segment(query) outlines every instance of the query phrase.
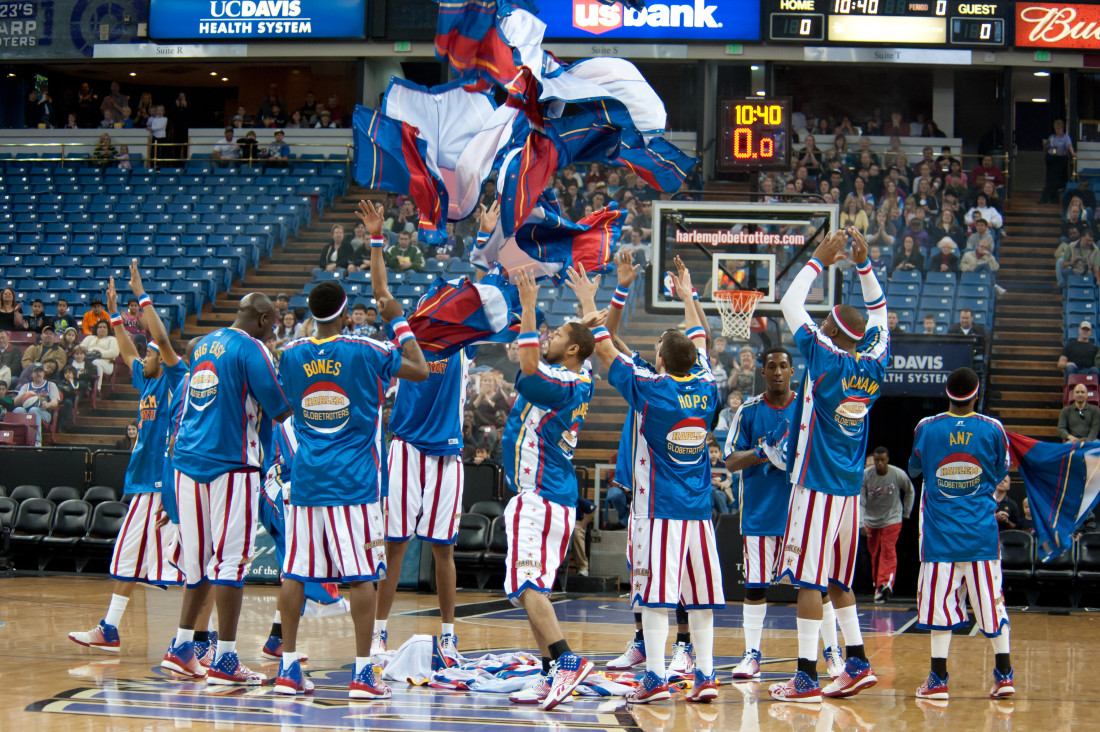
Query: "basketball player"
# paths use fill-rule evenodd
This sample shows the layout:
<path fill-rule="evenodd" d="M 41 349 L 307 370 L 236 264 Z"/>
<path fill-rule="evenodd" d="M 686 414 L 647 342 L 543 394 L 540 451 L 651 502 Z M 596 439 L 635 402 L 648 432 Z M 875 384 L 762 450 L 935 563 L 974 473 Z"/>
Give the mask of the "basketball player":
<path fill-rule="evenodd" d="M 798 669 L 791 681 L 770 686 L 772 698 L 798 702 L 819 702 L 822 697 L 848 697 L 878 682 L 864 652 L 852 585 L 859 537 L 859 498 L 867 439 L 867 419 L 871 405 L 879 397 L 889 356 L 889 339 L 885 299 L 867 257 L 867 244 L 856 228 L 836 231 L 822 242 L 781 299 L 784 318 L 808 364 L 790 429 L 798 436 L 788 441 L 788 477 L 793 485 L 781 557 L 780 580 L 787 578 L 798 587 Z M 849 236 L 868 312 L 866 324 L 858 309 L 837 304 L 819 326 L 812 321 L 803 304 L 820 271 L 845 258 Z M 845 671 L 822 691 L 817 679 L 817 645 L 822 623 L 822 592 L 828 590 L 846 646 Z"/>
<path fill-rule="evenodd" d="M 208 685 L 260 685 L 265 676 L 251 671 L 239 661 L 235 648 L 244 579 L 253 552 L 263 448 L 262 436 L 269 428 L 270 419 L 281 421 L 290 415 L 290 407 L 279 385 L 270 353 L 259 339 L 272 330 L 277 310 L 263 293 L 250 293 L 241 299 L 233 326 L 216 330 L 204 337 L 196 348 L 173 451 L 184 573 L 187 586 L 201 591 L 185 595 L 176 636 L 161 665 L 175 672 L 199 677 L 202 669 L 194 650 L 195 623 L 201 604 L 213 584 L 218 615 L 218 635 L 214 661 L 205 675 Z"/>
<path fill-rule="evenodd" d="M 926 473 L 920 508 L 920 537 L 921 567 L 918 585 L 918 628 L 931 630 L 931 671 L 916 693 L 917 698 L 948 700 L 947 658 L 953 629 L 968 625 L 965 595 L 969 595 L 980 630 L 992 641 L 995 657 L 991 698 L 1011 697 L 1015 691 L 1010 653 L 1009 622 L 1002 595 L 998 527 L 993 510 L 995 486 L 1006 478 L 1010 461 L 1007 436 L 1001 422 L 973 411 L 979 392 L 979 378 L 973 370 L 964 367 L 954 370 L 948 377 L 946 393 L 951 403 L 947 412 L 923 419 L 916 428 L 908 472 L 914 477 Z"/>
<path fill-rule="evenodd" d="M 731 675 L 734 680 L 752 680 L 760 677 L 762 631 L 767 612 L 766 589 L 775 579 L 775 567 L 785 527 L 791 490 L 787 478 L 783 446 L 788 437 L 790 420 L 794 417 L 796 396 L 789 386 L 793 371 L 790 352 L 781 347 L 773 347 L 762 354 L 763 366 L 761 371 L 767 390 L 745 401 L 734 416 L 724 449 L 726 465 L 731 472 L 740 474 L 740 527 L 742 535 L 746 593 L 742 616 L 746 649 L 742 659 Z M 838 644 L 834 610 L 826 595 L 823 610 L 822 635 L 825 641 L 825 659 L 830 676 L 839 676 L 843 668 L 843 656 Z"/>
<path fill-rule="evenodd" d="M 564 559 L 574 527 L 578 487 L 572 463 L 573 453 L 593 392 L 592 379 L 582 366 L 593 350 L 593 337 L 587 326 L 573 321 L 555 330 L 545 345 L 545 363 L 541 359 L 535 312 L 539 288 L 531 274 L 521 271 L 511 276 L 518 289 L 522 311 L 519 337 L 520 369 L 514 385 L 518 394 L 511 410 L 502 440 L 505 478 L 508 488 L 515 492 L 504 511 L 507 541 L 505 592 L 514 605 L 524 608 L 542 657 L 543 674 L 538 683 L 509 697 L 514 703 L 537 704 L 545 711 L 571 699 L 570 695 L 595 666 L 571 651 L 562 633 L 549 597 L 559 566 Z"/>
<path fill-rule="evenodd" d="M 713 609 L 724 607 L 721 573 L 711 519 L 711 470 L 706 441 L 707 429 L 718 403 L 718 393 L 707 355 L 706 333 L 701 325 L 688 270 L 677 257 L 676 294 L 684 304 L 687 335 L 672 330 L 664 333 L 657 361 L 657 374 L 638 367 L 612 343 L 610 332 L 602 327 L 594 329 L 595 353 L 608 370 L 608 382 L 623 396 L 635 414 L 635 432 L 630 455 L 635 497 L 632 504 L 631 529 L 632 606 L 641 610 L 646 650 L 646 671 L 639 688 L 627 695 L 627 702 L 643 704 L 671 698 L 664 661 L 668 630 L 668 609 L 683 601 L 697 650 L 692 688 L 685 697 L 688 702 L 709 702 L 718 696 L 713 662 Z M 600 278 L 589 279 L 582 269 L 569 269 L 569 284 L 576 293 L 586 316 L 596 314 L 595 296 Z"/>
<path fill-rule="evenodd" d="M 375 608 L 374 582 L 383 580 L 387 573 L 379 483 L 386 452 L 381 419 L 386 390 L 392 378 L 425 381 L 429 373 L 423 354 L 396 300 L 388 293 L 381 237 L 371 236 L 372 288 L 384 321 L 392 327 L 400 346 L 365 336 L 341 336 L 348 298 L 339 282 L 320 282 L 309 294 L 310 313 L 317 325 L 317 337 L 297 339 L 284 347 L 279 380 L 294 404 L 294 428 L 298 443 L 291 470 L 290 503 L 286 517 L 286 556 L 283 566 L 283 583 L 279 598 L 284 646 L 275 692 L 289 695 L 312 692 L 313 684 L 303 677 L 296 648 L 299 614 L 304 598 L 304 583 L 347 582 L 355 633 L 355 666 L 348 697 L 362 700 L 390 698 L 390 688 L 375 677 L 370 655 Z M 360 208 L 371 212 L 364 218 L 369 230 L 377 235 L 383 215 L 383 207 L 363 202 Z"/>
<path fill-rule="evenodd" d="M 69 633 L 69 638 L 78 644 L 114 653 L 121 651 L 118 627 L 136 582 L 144 582 L 158 586 L 182 584 L 182 577 L 175 565 L 179 554 L 178 533 L 174 524 L 158 522 L 162 509 L 162 493 L 165 470 L 165 446 L 170 424 L 169 407 L 173 393 L 180 390 L 187 370 L 174 351 L 166 330 L 142 285 L 135 260 L 131 265 L 130 285 L 144 312 L 144 320 L 152 338 L 145 359 L 141 358 L 117 311 L 117 295 L 112 277 L 108 286 L 107 299 L 110 318 L 123 360 L 131 370 L 133 386 L 140 394 L 137 444 L 131 454 L 124 481 L 124 494 L 133 496 L 114 547 L 109 571 L 115 585 L 106 616 L 90 631 Z"/>

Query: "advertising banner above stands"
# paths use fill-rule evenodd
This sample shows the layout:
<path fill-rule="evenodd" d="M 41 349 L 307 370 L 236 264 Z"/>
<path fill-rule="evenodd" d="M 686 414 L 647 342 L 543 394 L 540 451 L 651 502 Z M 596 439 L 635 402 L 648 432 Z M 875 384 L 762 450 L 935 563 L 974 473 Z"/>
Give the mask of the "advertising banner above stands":
<path fill-rule="evenodd" d="M 636 12 L 620 3 L 605 5 L 597 0 L 557 0 L 542 3 L 538 17 L 547 25 L 545 39 L 618 41 L 623 40 L 687 40 L 725 43 L 729 41 L 754 41 L 760 39 L 760 0 L 693 0 L 689 2 L 647 2 L 644 9 Z"/>
<path fill-rule="evenodd" d="M 93 45 L 101 42 L 126 43 L 144 40 L 137 38 L 138 25 L 147 19 L 148 2 L 140 0 L 21 0 L 0 2 L 0 58 L 6 60 L 52 58 L 80 58 L 93 56 Z"/>
<path fill-rule="evenodd" d="M 277 40 L 330 38 L 361 38 L 365 36 L 366 0 L 150 0 L 149 36 L 155 40 L 270 39 Z"/>
<path fill-rule="evenodd" d="M 948 377 L 955 368 L 972 366 L 975 339 L 967 337 L 954 337 L 938 336 L 934 339 L 925 337 L 900 335 L 891 337 L 890 360 L 883 386 L 883 393 L 889 395 L 943 397 Z"/>
<path fill-rule="evenodd" d="M 1015 45 L 1019 47 L 1096 50 L 1100 48 L 1100 6 L 1085 4 L 1016 2 L 1016 22 Z"/>

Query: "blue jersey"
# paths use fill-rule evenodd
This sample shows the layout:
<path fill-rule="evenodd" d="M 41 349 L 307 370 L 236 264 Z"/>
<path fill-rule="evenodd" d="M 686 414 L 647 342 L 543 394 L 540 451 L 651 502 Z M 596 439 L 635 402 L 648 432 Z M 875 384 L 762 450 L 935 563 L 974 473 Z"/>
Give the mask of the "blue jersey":
<path fill-rule="evenodd" d="M 389 422 L 389 429 L 398 438 L 413 445 L 423 454 L 435 456 L 461 455 L 463 447 L 463 419 L 470 362 L 474 349 L 468 347 L 445 359 L 428 362 L 429 378 L 422 382 L 400 382 Z"/>
<path fill-rule="evenodd" d="M 920 542 L 921 560 L 925 562 L 963 562 L 999 559 L 999 529 L 995 516 L 997 502 L 994 496 L 995 488 L 1007 475 L 1010 459 L 1007 434 L 999 420 L 979 414 L 956 415 L 943 413 L 922 420 L 916 427 L 912 454 L 909 463 L 909 473 L 915 477 L 925 473 L 920 510 Z"/>
<path fill-rule="evenodd" d="M 193 352 L 192 367 L 175 445 L 173 463 L 176 469 L 198 482 L 210 482 L 219 476 L 238 470 L 260 469 L 263 459 L 262 426 L 273 417 L 285 413 L 290 407 L 279 385 L 271 355 L 261 342 L 234 328 L 221 328 L 204 337 Z"/>
<path fill-rule="evenodd" d="M 175 470 L 172 463 L 172 442 L 176 437 L 181 420 L 183 402 L 188 386 L 190 375 L 189 371 L 185 371 L 178 389 L 173 391 L 169 406 L 169 424 L 164 447 L 164 476 L 161 493 L 162 505 L 173 524 L 179 524 L 178 509 L 175 488 Z M 181 360 L 181 364 L 186 370 L 186 365 Z"/>
<path fill-rule="evenodd" d="M 264 485 L 264 499 L 271 506 L 278 519 L 283 517 L 283 491 L 291 482 L 291 472 L 297 447 L 297 438 L 294 426 L 294 418 L 291 417 L 273 427 L 271 441 L 268 453 L 271 457 Z"/>
<path fill-rule="evenodd" d="M 789 440 L 787 462 L 790 482 L 824 493 L 845 496 L 858 496 L 861 488 L 867 442 L 867 420 L 871 407 L 880 395 L 889 357 L 889 334 L 885 328 L 870 327 L 857 347 L 854 355 L 838 348 L 811 322 L 800 326 L 794 333 L 795 342 L 806 360 L 806 371 L 792 423 L 792 432 L 797 429 L 797 439 Z"/>
<path fill-rule="evenodd" d="M 578 499 L 578 486 L 572 463 L 577 437 L 585 419 L 593 391 L 593 384 L 588 372 L 578 374 L 560 366 L 551 366 L 540 362 L 536 373 L 529 376 L 521 372 L 517 375 L 515 384 L 518 395 L 512 407 L 502 438 L 503 462 L 507 487 L 514 491 L 531 491 L 552 502 L 569 507 L 575 507 Z"/>
<path fill-rule="evenodd" d="M 360 336 L 339 335 L 322 340 L 311 338 L 299 339 L 285 346 L 280 365 L 280 380 L 294 406 L 294 427 L 298 444 L 291 470 L 292 488 L 290 502 L 297 506 L 352 506 L 378 502 L 379 482 L 385 459 L 385 448 L 382 426 L 382 411 L 386 390 L 402 364 L 401 353 L 394 344 Z"/>
<path fill-rule="evenodd" d="M 631 474 L 631 446 L 636 428 L 636 412 L 630 408 L 625 418 L 619 443 L 613 482 L 629 492 L 633 490 Z M 647 370 L 655 376 L 657 373 L 655 368 L 641 357 L 642 356 L 635 350 L 630 357 L 635 368 Z"/>
<path fill-rule="evenodd" d="M 785 532 L 791 489 L 786 473 L 765 458 L 741 470 L 739 476 L 740 485 L 739 494 L 741 533 L 745 536 L 783 536 Z M 733 452 L 753 449 L 763 444 L 765 437 L 773 431 L 782 420 L 792 421 L 797 406 L 798 396 L 792 393 L 788 403 L 779 407 L 770 404 L 763 394 L 752 397 L 743 403 L 733 418 L 724 449 L 724 456 L 729 457 Z"/>
<path fill-rule="evenodd" d="M 687 376 L 679 377 L 668 374 L 656 374 L 638 366 L 621 352 L 612 363 L 608 372 L 608 382 L 623 395 L 635 414 L 635 425 L 629 449 L 629 469 L 634 492 L 632 515 L 639 517 L 691 520 L 705 520 L 711 517 L 712 498 L 711 471 L 706 441 L 709 426 L 718 403 L 718 392 L 705 352 L 700 350 L 700 358 Z"/>
<path fill-rule="evenodd" d="M 133 387 L 140 392 L 138 431 L 138 437 L 127 468 L 124 485 L 124 494 L 158 492 L 162 490 L 165 473 L 165 444 L 171 423 L 170 404 L 173 393 L 181 391 L 181 385 L 187 373 L 186 366 L 181 363 L 168 367 L 162 364 L 162 374 L 154 379 L 146 379 L 144 375 L 144 363 L 135 359 L 131 365 Z"/>

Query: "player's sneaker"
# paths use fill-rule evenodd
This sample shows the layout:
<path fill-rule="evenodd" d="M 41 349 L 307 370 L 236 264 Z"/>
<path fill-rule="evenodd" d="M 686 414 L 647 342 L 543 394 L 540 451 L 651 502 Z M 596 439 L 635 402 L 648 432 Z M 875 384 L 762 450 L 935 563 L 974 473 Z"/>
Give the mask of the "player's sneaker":
<path fill-rule="evenodd" d="M 990 697 L 995 698 L 1000 698 L 1009 697 L 1015 694 L 1014 681 L 1014 670 L 1011 668 L 1007 675 L 1002 675 L 998 670 L 994 669 L 993 674 L 994 680 L 994 684 L 990 692 Z"/>
<path fill-rule="evenodd" d="M 948 680 L 946 677 L 942 679 L 934 672 L 930 672 L 926 680 L 916 691 L 916 698 L 923 699 L 946 700 L 949 698 L 948 689 Z"/>
<path fill-rule="evenodd" d="M 281 638 L 277 636 L 270 636 L 261 650 L 262 657 L 272 660 L 281 660 L 283 654 L 284 644 Z M 304 653 L 299 655 L 299 659 L 300 663 L 304 664 L 308 662 L 308 656 Z M 211 648 L 216 648 L 216 636 L 211 643 Z"/>
<path fill-rule="evenodd" d="M 461 656 L 457 649 L 457 636 L 453 633 L 445 633 L 440 636 L 439 641 L 439 651 L 445 657 L 455 662 L 455 664 L 461 663 Z"/>
<path fill-rule="evenodd" d="M 252 671 L 242 664 L 235 652 L 223 654 L 220 660 L 216 660 L 211 666 L 206 675 L 207 683 L 211 685 L 240 686 L 255 686 L 262 685 L 266 678 L 263 674 Z"/>
<path fill-rule="evenodd" d="M 712 672 L 709 676 L 704 674 L 699 670 L 695 668 L 694 675 L 694 679 L 692 687 L 687 693 L 685 697 L 685 702 L 697 702 L 708 703 L 717 698 L 718 692 L 718 686 L 716 676 L 716 672 Z"/>
<path fill-rule="evenodd" d="M 758 650 L 753 649 L 745 651 L 742 660 L 734 669 L 732 673 L 732 678 L 739 681 L 757 679 L 760 677 L 760 665 L 761 655 Z"/>
<path fill-rule="evenodd" d="M 852 696 L 866 688 L 870 688 L 877 683 L 877 679 L 870 664 L 862 659 L 850 656 L 846 661 L 843 673 L 822 690 L 823 696 L 831 698 L 844 698 Z"/>
<path fill-rule="evenodd" d="M 671 695 L 667 681 L 651 671 L 647 671 L 642 678 L 639 686 L 626 695 L 627 704 L 643 704 L 670 699 Z"/>
<path fill-rule="evenodd" d="M 310 695 L 314 690 L 314 684 L 303 675 L 299 661 L 296 660 L 288 666 L 281 661 L 278 675 L 276 679 L 273 691 L 279 694 L 293 695 L 301 693 Z"/>
<path fill-rule="evenodd" d="M 819 683 L 803 671 L 797 671 L 791 679 L 781 684 L 774 684 L 769 687 L 769 692 L 772 698 L 781 701 L 804 703 L 820 703 L 822 699 L 822 693 Z"/>
<path fill-rule="evenodd" d="M 456 649 L 454 649 L 455 642 L 453 634 L 447 634 L 452 638 L 449 642 L 449 646 L 444 645 L 447 640 L 447 636 L 433 636 L 433 649 L 431 661 L 431 668 L 433 672 L 442 670 L 456 666 L 460 664 Z M 448 646 L 452 652 L 447 651 Z"/>
<path fill-rule="evenodd" d="M 509 698 L 511 702 L 518 704 L 532 705 L 540 703 L 545 699 L 549 692 L 550 688 L 549 677 L 546 675 L 540 675 L 537 683 L 522 690 L 512 693 Z M 573 698 L 571 694 L 563 699 L 562 698 L 561 704 L 573 703 Z"/>
<path fill-rule="evenodd" d="M 692 643 L 678 642 L 674 644 L 671 662 L 668 671 L 670 676 L 679 675 L 689 675 L 695 672 L 694 648 Z"/>
<path fill-rule="evenodd" d="M 884 601 L 883 598 L 883 587 L 880 586 L 875 588 L 873 599 L 873 604 L 880 604 Z"/>
<path fill-rule="evenodd" d="M 208 670 L 201 665 L 195 651 L 193 642 L 184 642 L 177 645 L 173 639 L 161 663 L 161 667 L 188 678 L 199 679 L 205 678 Z"/>
<path fill-rule="evenodd" d="M 375 630 L 372 635 L 372 642 L 370 651 L 370 655 L 373 657 L 386 652 L 388 647 L 386 647 L 388 635 L 387 630 Z"/>
<path fill-rule="evenodd" d="M 552 709 L 573 692 L 576 687 L 590 674 L 594 667 L 593 663 L 569 651 L 560 657 L 552 666 L 549 692 L 544 700 L 540 704 L 540 709 L 547 711 Z"/>
<path fill-rule="evenodd" d="M 842 649 L 838 646 L 831 646 L 824 649 L 823 655 L 825 659 L 827 672 L 831 678 L 836 679 L 844 672 L 845 662 Z"/>
<path fill-rule="evenodd" d="M 204 668 L 209 669 L 216 656 L 216 648 L 218 636 L 217 632 L 212 631 L 208 633 L 208 640 L 204 643 L 195 642 L 195 651 L 200 663 Z M 202 653 L 198 653 L 201 647 Z"/>
<path fill-rule="evenodd" d="M 366 700 L 380 700 L 389 699 L 392 693 L 389 686 L 375 678 L 373 664 L 367 664 L 362 670 L 354 674 L 349 686 L 349 697 L 353 699 Z"/>
<path fill-rule="evenodd" d="M 120 653 L 120 637 L 116 626 L 108 624 L 102 619 L 96 627 L 88 631 L 75 631 L 68 634 L 69 639 L 81 645 L 109 652 Z"/>
<path fill-rule="evenodd" d="M 645 663 L 646 658 L 644 642 L 633 638 L 624 653 L 606 664 L 606 668 L 611 671 L 627 671 Z"/>

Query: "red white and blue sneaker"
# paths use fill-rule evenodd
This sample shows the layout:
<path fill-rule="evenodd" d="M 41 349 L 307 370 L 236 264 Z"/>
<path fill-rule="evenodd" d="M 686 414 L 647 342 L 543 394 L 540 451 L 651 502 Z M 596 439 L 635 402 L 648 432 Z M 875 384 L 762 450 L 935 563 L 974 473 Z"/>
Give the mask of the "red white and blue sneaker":
<path fill-rule="evenodd" d="M 669 676 L 689 676 L 695 672 L 694 648 L 692 643 L 676 642 L 673 647 L 672 658 L 668 670 Z"/>
<path fill-rule="evenodd" d="M 550 681 L 550 689 L 545 699 L 539 705 L 540 709 L 547 711 L 552 709 L 573 692 L 578 685 L 590 674 L 594 667 L 593 663 L 569 651 L 559 657 L 552 667 Z"/>
<path fill-rule="evenodd" d="M 252 671 L 242 664 L 235 652 L 223 654 L 220 660 L 215 660 L 207 672 L 206 677 L 207 683 L 211 685 L 242 686 L 255 686 L 262 685 L 267 678 L 262 674 Z"/>
<path fill-rule="evenodd" d="M 826 668 L 827 672 L 832 679 L 838 678 L 844 671 L 845 665 L 845 661 L 842 649 L 836 645 L 825 648 L 823 653 L 826 664 Z"/>
<path fill-rule="evenodd" d="M 739 681 L 758 679 L 760 676 L 760 667 L 761 655 L 758 650 L 746 650 L 740 663 L 733 669 L 732 678 Z"/>
<path fill-rule="evenodd" d="M 441 636 L 433 636 L 433 652 L 431 666 L 433 672 L 453 667 L 459 665 L 460 661 L 456 646 L 457 641 L 454 634 L 445 634 Z"/>
<path fill-rule="evenodd" d="M 392 693 L 390 687 L 381 681 L 376 680 L 374 673 L 373 665 L 367 664 L 362 670 L 354 674 L 349 686 L 349 698 L 363 700 L 380 700 L 389 699 Z"/>
<path fill-rule="evenodd" d="M 769 687 L 769 692 L 772 698 L 781 701 L 804 703 L 820 703 L 822 699 L 822 693 L 819 683 L 803 671 L 797 671 L 791 679 L 781 684 L 774 684 Z"/>
<path fill-rule="evenodd" d="M 850 656 L 846 661 L 843 673 L 822 690 L 823 696 L 830 698 L 844 698 L 852 696 L 867 688 L 872 687 L 877 683 L 877 679 L 870 664 L 862 659 Z"/>
<path fill-rule="evenodd" d="M 934 672 L 930 672 L 923 685 L 916 690 L 916 697 L 920 699 L 946 700 L 949 698 L 948 689 L 948 680 L 946 677 L 942 679 Z"/>
<path fill-rule="evenodd" d="M 273 660 L 279 660 L 282 658 L 284 645 L 282 639 L 277 636 L 269 636 L 261 652 L 263 657 Z M 305 654 L 300 654 L 299 659 L 301 663 L 308 663 L 308 656 Z M 212 647 L 216 646 L 216 635 L 214 640 L 211 644 Z"/>
<path fill-rule="evenodd" d="M 639 686 L 626 695 L 627 704 L 643 704 L 670 699 L 671 695 L 668 682 L 652 671 L 646 671 L 642 678 Z"/>
<path fill-rule="evenodd" d="M 699 670 L 695 668 L 692 688 L 688 691 L 685 697 L 685 701 L 691 703 L 695 702 L 708 703 L 714 700 L 718 695 L 718 685 L 715 671 L 709 675 L 705 675 Z"/>
<path fill-rule="evenodd" d="M 198 658 L 200 663 L 205 669 L 209 669 L 216 656 L 216 648 L 218 636 L 217 632 L 212 631 L 208 633 L 208 640 L 205 642 L 195 642 L 195 653 Z"/>
<path fill-rule="evenodd" d="M 644 642 L 636 639 L 633 639 L 624 653 L 606 664 L 606 668 L 611 671 L 627 671 L 644 664 L 646 659 Z"/>
<path fill-rule="evenodd" d="M 120 653 L 120 637 L 116 626 L 111 625 L 102 619 L 96 627 L 88 631 L 75 631 L 68 634 L 69 639 L 81 645 L 109 652 Z"/>
<path fill-rule="evenodd" d="M 537 682 L 533 685 L 519 691 L 512 693 L 509 698 L 511 702 L 519 704 L 525 704 L 532 705 L 541 703 L 549 693 L 550 688 L 549 677 L 546 675 L 540 675 Z M 560 703 L 564 704 L 573 703 L 573 697 L 571 695 L 564 698 Z"/>
<path fill-rule="evenodd" d="M 995 698 L 1003 698 L 1015 695 L 1014 680 L 1014 670 L 1012 669 L 1005 675 L 1001 674 L 998 670 L 994 669 L 993 674 L 994 680 L 994 684 L 990 692 L 990 697 Z"/>
<path fill-rule="evenodd" d="M 370 651 L 370 655 L 373 657 L 386 652 L 387 650 L 387 644 L 388 634 L 386 630 L 375 630 L 372 635 L 372 642 Z"/>
<path fill-rule="evenodd" d="M 314 683 L 303 676 L 299 661 L 296 660 L 287 666 L 283 660 L 280 664 L 280 668 L 273 691 L 279 694 L 291 695 L 302 694 L 311 694 L 314 690 Z"/>
<path fill-rule="evenodd" d="M 161 667 L 188 678 L 197 679 L 205 678 L 208 670 L 200 664 L 199 659 L 196 655 L 193 641 L 176 644 L 174 638 L 161 663 Z"/>

